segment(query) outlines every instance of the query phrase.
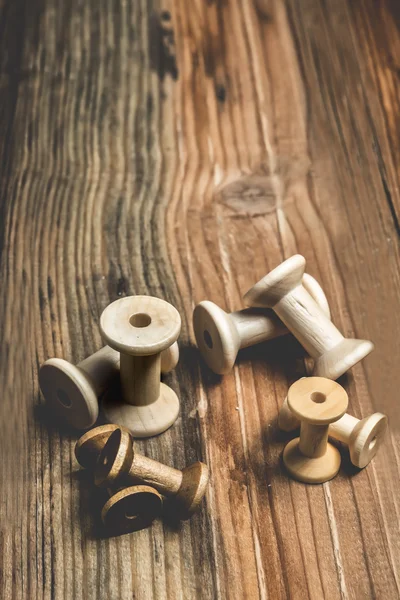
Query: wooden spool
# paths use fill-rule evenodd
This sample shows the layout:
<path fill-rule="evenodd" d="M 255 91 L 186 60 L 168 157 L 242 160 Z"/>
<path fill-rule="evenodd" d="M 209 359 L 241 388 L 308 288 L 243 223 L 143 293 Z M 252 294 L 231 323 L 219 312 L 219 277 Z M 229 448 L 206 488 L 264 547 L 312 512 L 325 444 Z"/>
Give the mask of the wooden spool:
<path fill-rule="evenodd" d="M 337 383 L 325 378 L 311 377 L 300 379 L 291 386 L 288 393 L 288 404 L 290 409 L 301 422 L 300 437 L 289 442 L 286 446 L 283 453 L 283 461 L 289 474 L 297 480 L 309 483 L 321 483 L 332 479 L 337 473 L 340 467 L 341 459 L 339 451 L 328 441 L 329 425 L 340 419 L 344 414 L 348 405 L 348 399 L 346 391 Z"/>
<path fill-rule="evenodd" d="M 149 485 L 165 496 L 174 497 L 181 510 L 180 516 L 185 519 L 189 517 L 200 508 L 201 501 L 206 491 L 209 477 L 208 467 L 203 463 L 197 462 L 181 471 L 158 462 L 137 453 L 134 449 L 133 443 L 129 434 L 121 429 L 117 429 L 111 434 L 100 455 L 96 466 L 95 477 L 95 483 L 100 486 L 117 486 L 137 484 Z"/>
<path fill-rule="evenodd" d="M 357 468 L 363 468 L 369 464 L 376 454 L 384 438 L 387 428 L 387 417 L 383 414 L 378 412 L 360 420 L 347 413 L 337 421 L 333 423 L 329 426 L 329 436 L 344 443 L 349 447 L 349 452 L 351 461 Z M 281 429 L 288 432 L 295 429 L 300 425 L 299 421 L 289 408 L 287 398 L 286 398 L 279 413 L 278 424 Z"/>
<path fill-rule="evenodd" d="M 120 354 L 109 346 L 105 346 L 76 365 L 59 358 L 51 358 L 42 365 L 39 372 L 39 384 L 46 402 L 58 416 L 77 429 L 86 429 L 92 426 L 98 418 L 99 408 L 99 399 L 108 388 L 115 377 L 119 374 L 120 364 Z M 176 342 L 161 354 L 161 370 L 164 374 L 175 368 L 179 358 L 179 349 Z"/>
<path fill-rule="evenodd" d="M 132 296 L 117 300 L 108 306 L 101 315 L 100 326 L 102 336 L 109 345 L 120 353 L 120 373 L 122 398 L 112 397 L 110 393 L 105 398 L 103 404 L 104 414 L 109 421 L 124 426 L 136 437 L 140 438 L 154 436 L 168 429 L 175 421 L 179 413 L 179 401 L 177 395 L 169 386 L 160 382 L 161 360 L 161 353 L 175 343 L 180 333 L 181 321 L 178 311 L 171 305 L 163 300 L 148 296 Z"/>
<path fill-rule="evenodd" d="M 270 309 L 251 308 L 229 313 L 224 311 L 211 301 L 202 301 L 195 307 L 193 315 L 193 324 L 197 345 L 207 365 L 217 374 L 225 374 L 233 368 L 239 350 L 289 333 L 288 329 Z M 330 318 L 329 306 L 325 295 L 321 287 L 313 277 L 305 273 L 303 277 L 303 284 L 328 318 Z"/>
<path fill-rule="evenodd" d="M 102 510 L 101 517 L 104 524 L 109 530 L 116 534 L 127 533 L 148 527 L 155 519 L 161 515 L 163 503 L 161 495 L 153 488 L 149 486 L 138 485 L 116 490 L 108 488 L 109 497 Z M 94 470 L 100 454 L 111 434 L 121 428 L 112 424 L 106 424 L 93 429 L 85 433 L 78 441 L 75 446 L 75 453 L 77 460 L 82 467 Z"/>
<path fill-rule="evenodd" d="M 335 380 L 371 352 L 374 347 L 371 341 L 354 339 L 346 339 L 323 312 L 304 287 L 302 283 L 306 261 L 302 255 L 294 255 L 272 271 L 247 292 L 244 298 L 247 306 L 265 307 L 272 308 L 315 361 L 313 375 Z"/>

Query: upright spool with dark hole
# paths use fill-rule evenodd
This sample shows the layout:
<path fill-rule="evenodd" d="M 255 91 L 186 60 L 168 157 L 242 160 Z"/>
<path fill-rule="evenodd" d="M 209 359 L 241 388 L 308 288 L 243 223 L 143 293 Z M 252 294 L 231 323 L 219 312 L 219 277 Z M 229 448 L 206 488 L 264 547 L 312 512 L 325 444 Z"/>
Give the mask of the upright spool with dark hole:
<path fill-rule="evenodd" d="M 161 353 L 175 343 L 180 333 L 181 321 L 179 314 L 173 306 L 163 300 L 148 296 L 133 296 L 119 299 L 107 307 L 101 315 L 100 328 L 104 339 L 109 345 L 120 353 L 120 374 L 123 399 L 108 395 L 104 400 L 103 407 L 105 415 L 109 421 L 126 427 L 135 437 L 149 437 L 163 432 L 175 422 L 179 412 L 179 401 L 174 391 L 165 384 L 160 382 L 161 360 Z"/>
<path fill-rule="evenodd" d="M 337 473 L 340 467 L 341 459 L 339 451 L 328 442 L 328 435 L 329 425 L 340 419 L 344 414 L 348 405 L 348 399 L 346 391 L 337 383 L 328 379 L 316 377 L 300 379 L 291 386 L 288 393 L 288 406 L 301 423 L 300 436 L 287 444 L 283 453 L 283 461 L 289 474 L 297 480 L 309 483 L 321 483 L 332 479 Z"/>
<path fill-rule="evenodd" d="M 384 414 L 377 412 L 360 420 L 353 416 L 347 413 L 337 421 L 329 425 L 329 436 L 345 444 L 349 447 L 350 458 L 352 463 L 359 468 L 363 468 L 367 466 L 374 457 L 384 439 L 387 426 L 387 418 Z M 280 410 L 278 422 L 279 427 L 284 431 L 292 431 L 300 425 L 299 421 L 290 409 L 286 398 Z"/>
<path fill-rule="evenodd" d="M 39 372 L 39 383 L 46 402 L 58 416 L 77 429 L 86 429 L 93 425 L 97 419 L 99 410 L 99 399 L 110 386 L 119 374 L 120 362 L 120 357 L 118 352 L 107 345 L 76 365 L 59 358 L 51 358 L 42 365 Z M 165 373 L 175 368 L 179 358 L 179 349 L 176 342 L 161 353 L 161 370 Z"/>

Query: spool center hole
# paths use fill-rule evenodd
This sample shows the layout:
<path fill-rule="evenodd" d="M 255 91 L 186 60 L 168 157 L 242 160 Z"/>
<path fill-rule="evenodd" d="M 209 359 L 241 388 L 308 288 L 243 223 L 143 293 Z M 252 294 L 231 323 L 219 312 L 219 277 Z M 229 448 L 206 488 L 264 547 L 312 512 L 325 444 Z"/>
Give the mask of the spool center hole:
<path fill-rule="evenodd" d="M 150 315 L 149 315 L 145 313 L 136 313 L 131 316 L 129 320 L 130 324 L 134 327 L 138 328 L 142 328 L 146 327 L 150 325 L 152 320 Z"/>
<path fill-rule="evenodd" d="M 211 349 L 213 348 L 213 343 L 212 338 L 208 330 L 205 330 L 203 334 L 204 340 L 208 348 Z"/>
<path fill-rule="evenodd" d="M 325 393 L 320 392 L 313 392 L 310 397 L 313 402 L 319 404 L 321 404 L 325 402 L 327 398 Z"/>
<path fill-rule="evenodd" d="M 128 519 L 132 520 L 137 518 L 137 514 L 133 514 L 127 511 L 125 513 L 125 517 Z"/>
<path fill-rule="evenodd" d="M 72 402 L 67 393 L 60 389 L 56 391 L 58 401 L 64 406 L 64 407 L 69 408 L 72 406 Z"/>
<path fill-rule="evenodd" d="M 369 445 L 369 449 L 371 452 L 374 448 L 376 444 L 377 440 L 376 436 L 370 441 Z"/>

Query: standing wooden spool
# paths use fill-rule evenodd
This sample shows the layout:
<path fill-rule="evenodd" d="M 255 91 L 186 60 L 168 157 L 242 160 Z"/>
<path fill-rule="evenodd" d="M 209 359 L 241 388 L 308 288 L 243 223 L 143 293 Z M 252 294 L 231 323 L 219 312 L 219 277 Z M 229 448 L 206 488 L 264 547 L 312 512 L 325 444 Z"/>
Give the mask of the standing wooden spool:
<path fill-rule="evenodd" d="M 39 373 L 39 383 L 46 402 L 59 417 L 77 429 L 86 429 L 93 425 L 98 418 L 99 408 L 99 399 L 110 386 L 114 378 L 118 376 L 120 365 L 120 354 L 109 346 L 105 346 L 76 365 L 66 360 L 59 358 L 49 358 L 41 367 Z M 179 349 L 176 342 L 161 354 L 161 372 L 166 373 L 175 368 L 179 358 Z"/>
<path fill-rule="evenodd" d="M 161 299 L 149 296 L 132 296 L 117 300 L 108 306 L 101 315 L 100 324 L 101 333 L 107 344 L 120 352 L 120 373 L 122 398 L 114 397 L 110 394 L 104 399 L 103 408 L 105 415 L 110 422 L 126 427 L 134 437 L 144 438 L 159 434 L 169 428 L 175 421 L 179 413 L 179 401 L 177 395 L 169 386 L 160 382 L 161 370 L 161 353 L 175 343 L 180 333 L 181 321 L 179 313 L 172 305 Z"/>
<path fill-rule="evenodd" d="M 325 378 L 311 377 L 300 379 L 291 386 L 288 393 L 288 400 L 289 408 L 301 422 L 300 437 L 289 442 L 286 446 L 283 453 L 283 461 L 289 474 L 295 479 L 309 483 L 321 483 L 332 479 L 340 469 L 341 457 L 339 452 L 328 440 L 329 425 L 342 417 L 347 410 L 348 398 L 346 391 L 337 383 Z"/>
<path fill-rule="evenodd" d="M 340 419 L 329 426 L 329 436 L 347 445 L 349 449 L 350 457 L 352 463 L 359 468 L 363 468 L 367 466 L 376 454 L 385 437 L 387 426 L 387 417 L 383 414 L 378 412 L 370 415 L 360 420 L 346 412 Z M 278 421 L 279 428 L 288 432 L 295 429 L 300 425 L 299 421 L 289 408 L 287 398 L 286 398 L 280 410 Z"/>

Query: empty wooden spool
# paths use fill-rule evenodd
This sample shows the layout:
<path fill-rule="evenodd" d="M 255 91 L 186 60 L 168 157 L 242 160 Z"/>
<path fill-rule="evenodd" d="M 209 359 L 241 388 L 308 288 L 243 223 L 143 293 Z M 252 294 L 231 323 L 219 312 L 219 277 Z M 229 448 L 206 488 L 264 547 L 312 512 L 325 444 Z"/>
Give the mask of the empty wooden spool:
<path fill-rule="evenodd" d="M 371 352 L 374 347 L 371 341 L 354 339 L 346 339 L 335 326 L 326 316 L 304 287 L 302 283 L 306 262 L 303 256 L 295 255 L 282 263 L 261 280 L 247 292 L 244 298 L 247 305 L 272 308 L 306 350 L 315 359 L 313 375 L 328 378 L 335 380 Z"/>
<path fill-rule="evenodd" d="M 153 488 L 149 486 L 135 485 L 123 489 L 115 490 L 108 488 L 109 498 L 103 507 L 101 517 L 104 524 L 109 530 L 116 534 L 127 533 L 148 527 L 154 520 L 161 515 L 163 503 L 161 495 Z M 111 434 L 120 427 L 112 424 L 106 424 L 93 429 L 85 433 L 77 442 L 75 446 L 75 454 L 78 462 L 82 467 L 93 470 L 95 467 L 100 454 Z"/>
<path fill-rule="evenodd" d="M 283 461 L 289 474 L 297 480 L 309 483 L 321 483 L 332 479 L 340 469 L 341 457 L 338 449 L 328 442 L 328 432 L 330 424 L 340 419 L 344 414 L 348 405 L 348 399 L 346 391 L 337 383 L 329 379 L 317 377 L 301 378 L 291 386 L 288 393 L 288 404 L 290 409 L 300 421 L 300 437 L 291 441 L 285 446 L 283 454 Z"/>
<path fill-rule="evenodd" d="M 289 333 L 287 328 L 271 309 L 250 308 L 230 313 L 227 313 L 211 301 L 202 301 L 195 307 L 193 315 L 193 324 L 197 345 L 207 365 L 217 374 L 225 374 L 233 368 L 239 350 Z M 303 284 L 328 318 L 330 318 L 329 306 L 325 295 L 321 287 L 313 277 L 305 273 L 303 277 Z"/>
<path fill-rule="evenodd" d="M 132 296 L 117 300 L 108 306 L 101 315 L 100 324 L 101 333 L 107 344 L 120 353 L 120 374 L 122 393 L 122 399 L 109 394 L 104 398 L 103 407 L 105 415 L 110 422 L 124 426 L 136 437 L 147 437 L 159 434 L 169 428 L 175 421 L 179 413 L 179 399 L 171 388 L 160 381 L 161 353 L 174 344 L 180 333 L 181 321 L 178 311 L 171 305 L 163 300 L 148 296 Z"/>
<path fill-rule="evenodd" d="M 51 358 L 42 365 L 39 372 L 39 384 L 46 402 L 58 416 L 77 429 L 86 429 L 92 426 L 98 418 L 99 408 L 99 399 L 109 387 L 119 373 L 120 363 L 120 354 L 109 346 L 105 346 L 76 365 L 59 358 Z M 161 372 L 166 373 L 175 368 L 179 358 L 179 349 L 176 342 L 161 354 Z"/>
<path fill-rule="evenodd" d="M 346 413 L 340 419 L 329 426 L 329 436 L 337 440 L 342 442 L 348 446 L 351 461 L 356 467 L 361 468 L 367 466 L 376 454 L 384 438 L 387 427 L 387 418 L 384 414 L 377 412 L 360 420 L 353 416 Z M 296 429 L 300 425 L 299 421 L 289 408 L 287 398 L 286 398 L 279 413 L 278 424 L 281 429 L 288 432 Z"/>
<path fill-rule="evenodd" d="M 131 437 L 125 430 L 115 430 L 110 436 L 100 455 L 96 466 L 95 477 L 96 484 L 100 486 L 119 486 L 137 484 L 149 485 L 165 496 L 173 497 L 181 510 L 180 516 L 184 519 L 189 517 L 200 508 L 200 504 L 206 491 L 209 477 L 208 468 L 204 463 L 196 462 L 181 471 L 158 462 L 144 456 L 135 451 Z"/>

